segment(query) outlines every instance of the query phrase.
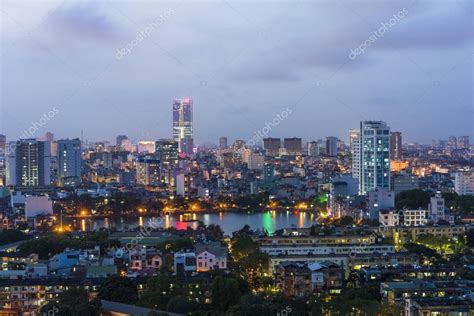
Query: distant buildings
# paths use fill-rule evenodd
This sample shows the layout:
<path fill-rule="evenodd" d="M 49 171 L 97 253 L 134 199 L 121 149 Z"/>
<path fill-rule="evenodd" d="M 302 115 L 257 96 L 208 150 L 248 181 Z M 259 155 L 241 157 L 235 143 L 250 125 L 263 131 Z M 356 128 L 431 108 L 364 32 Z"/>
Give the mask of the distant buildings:
<path fill-rule="evenodd" d="M 338 149 L 337 142 L 338 144 L 338 139 L 339 138 L 330 136 L 326 138 L 326 152 L 328 156 L 335 157 L 337 156 Z"/>
<path fill-rule="evenodd" d="M 156 143 L 155 141 L 147 140 L 142 140 L 138 142 L 138 153 L 143 153 L 154 154 L 156 150 L 155 145 L 156 147 Z"/>
<path fill-rule="evenodd" d="M 82 165 L 82 154 L 81 141 L 78 139 L 64 139 L 62 140 L 58 140 L 57 144 L 58 148 L 58 180 L 60 185 L 64 185 L 70 183 L 76 183 L 80 182 L 81 177 Z"/>
<path fill-rule="evenodd" d="M 469 136 L 459 136 L 457 145 L 458 149 L 466 149 L 470 148 L 470 145 Z"/>
<path fill-rule="evenodd" d="M 402 160 L 402 136 L 401 132 L 392 132 L 390 136 L 390 159 L 395 160 Z"/>
<path fill-rule="evenodd" d="M 454 185 L 455 192 L 460 195 L 474 195 L 474 172 L 472 171 L 464 171 L 462 172 L 456 172 L 455 174 Z"/>
<path fill-rule="evenodd" d="M 182 99 L 175 99 L 173 102 L 173 140 L 177 142 L 179 147 L 179 152 L 183 152 L 189 155 L 193 155 L 193 145 L 194 147 L 193 138 L 193 100 L 188 98 L 184 98 Z"/>
<path fill-rule="evenodd" d="M 136 180 L 137 184 L 145 185 L 156 184 L 154 185 L 161 183 L 160 174 L 160 161 L 156 159 L 140 158 L 136 160 Z"/>
<path fill-rule="evenodd" d="M 291 138 L 284 138 L 284 147 L 288 155 L 301 155 L 302 151 L 302 139 L 300 138 L 295 137 Z"/>
<path fill-rule="evenodd" d="M 265 151 L 266 149 L 266 154 L 270 156 L 278 156 L 279 154 L 279 150 L 281 146 L 281 140 L 278 138 L 264 138 L 263 141 Z"/>
<path fill-rule="evenodd" d="M 220 137 L 219 140 L 219 148 L 222 149 L 227 149 L 228 147 L 228 142 L 227 137 Z"/>

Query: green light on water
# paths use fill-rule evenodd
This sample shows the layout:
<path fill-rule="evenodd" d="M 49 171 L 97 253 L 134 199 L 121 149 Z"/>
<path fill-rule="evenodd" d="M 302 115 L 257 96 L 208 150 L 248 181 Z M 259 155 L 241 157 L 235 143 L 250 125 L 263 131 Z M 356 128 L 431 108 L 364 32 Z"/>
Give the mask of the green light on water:
<path fill-rule="evenodd" d="M 275 232 L 273 219 L 271 214 L 270 212 L 266 212 L 262 214 L 262 226 L 269 234 L 273 234 Z"/>

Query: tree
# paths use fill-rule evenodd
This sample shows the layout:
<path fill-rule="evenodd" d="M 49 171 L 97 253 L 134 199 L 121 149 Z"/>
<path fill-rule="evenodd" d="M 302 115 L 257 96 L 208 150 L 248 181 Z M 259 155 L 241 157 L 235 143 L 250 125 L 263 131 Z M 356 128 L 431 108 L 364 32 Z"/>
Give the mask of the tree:
<path fill-rule="evenodd" d="M 95 300 L 91 302 L 89 300 L 89 295 L 87 290 L 79 288 L 70 288 L 59 295 L 57 304 L 50 302 L 41 308 L 41 314 L 49 315 L 51 314 L 56 315 L 87 316 L 92 316 L 99 315 L 100 305 L 100 301 Z"/>
<path fill-rule="evenodd" d="M 0 232 L 0 245 L 2 245 L 24 240 L 27 238 L 27 235 L 22 232 L 22 231 L 14 229 L 7 229 L 9 230 L 4 230 Z"/>
<path fill-rule="evenodd" d="M 138 294 L 136 285 L 128 278 L 124 277 L 116 276 L 111 276 L 100 286 L 98 296 L 100 299 L 123 303 L 126 304 L 135 304 L 138 299 Z"/>
<path fill-rule="evenodd" d="M 241 294 L 239 290 L 239 284 L 237 280 L 232 278 L 225 278 L 221 276 L 217 276 L 214 280 L 212 286 L 212 303 L 215 308 L 220 311 L 226 311 L 229 307 L 238 303 L 240 298 Z"/>
<path fill-rule="evenodd" d="M 421 208 L 426 210 L 430 201 L 430 195 L 429 193 L 419 189 L 415 189 L 413 190 L 409 190 L 400 192 L 395 198 L 395 205 L 397 209 L 417 209 Z"/>
<path fill-rule="evenodd" d="M 170 299 L 167 305 L 166 310 L 170 312 L 181 314 L 187 314 L 192 312 L 199 308 L 199 304 L 196 302 L 191 301 L 183 297 L 179 296 L 175 296 Z"/>

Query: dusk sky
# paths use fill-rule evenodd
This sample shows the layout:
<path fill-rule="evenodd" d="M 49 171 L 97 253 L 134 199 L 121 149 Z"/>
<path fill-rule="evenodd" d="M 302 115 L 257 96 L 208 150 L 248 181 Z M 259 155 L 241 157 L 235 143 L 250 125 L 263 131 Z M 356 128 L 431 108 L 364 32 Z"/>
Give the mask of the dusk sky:
<path fill-rule="evenodd" d="M 385 120 L 393 131 L 401 131 L 406 142 L 429 142 L 433 139 L 446 139 L 449 135 L 474 137 L 473 66 L 473 1 L 450 0 L 428 1 L 275 1 L 263 0 L 256 3 L 247 1 L 35 1 L 1 0 L 1 85 L 0 132 L 13 141 L 55 107 L 58 112 L 34 133 L 37 138 L 51 130 L 57 138 L 80 137 L 81 128 L 87 141 L 114 140 L 117 134 L 127 134 L 132 140 L 168 138 L 172 135 L 172 99 L 188 96 L 194 100 L 194 143 L 217 142 L 220 135 L 247 140 L 288 107 L 292 113 L 271 129 L 268 136 L 279 137 L 300 136 L 306 141 L 334 135 L 347 141 L 349 128 L 356 128 L 361 119 Z M 363 52 L 357 48 L 368 43 Z"/>

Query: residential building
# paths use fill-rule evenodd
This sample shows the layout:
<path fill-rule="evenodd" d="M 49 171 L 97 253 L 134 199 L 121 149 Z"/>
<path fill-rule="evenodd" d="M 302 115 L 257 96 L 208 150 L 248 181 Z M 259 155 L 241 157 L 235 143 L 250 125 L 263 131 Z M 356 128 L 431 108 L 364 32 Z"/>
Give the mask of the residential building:
<path fill-rule="evenodd" d="M 390 159 L 393 160 L 402 160 L 402 133 L 400 132 L 392 132 L 390 135 Z"/>
<path fill-rule="evenodd" d="M 264 138 L 263 141 L 264 149 L 266 150 L 266 154 L 270 156 L 278 156 L 279 154 L 279 150 L 281 146 L 281 140 L 278 138 Z"/>
<path fill-rule="evenodd" d="M 391 210 L 381 210 L 379 213 L 379 222 L 381 226 L 387 227 L 391 227 L 398 226 L 400 223 L 400 216 L 399 211 L 398 211 L 394 209 L 389 209 Z"/>
<path fill-rule="evenodd" d="M 61 139 L 63 140 L 58 140 L 57 144 L 58 150 L 57 149 L 58 157 L 58 180 L 60 185 L 79 184 L 81 179 L 82 165 L 82 154 L 81 141 L 78 139 Z"/>
<path fill-rule="evenodd" d="M 206 243 L 200 243 L 196 244 L 195 248 L 196 260 L 197 272 L 205 272 L 211 270 L 223 270 L 227 269 L 227 248 L 221 245 L 220 242 L 210 242 Z"/>
<path fill-rule="evenodd" d="M 284 138 L 283 142 L 283 146 L 286 150 L 287 155 L 301 155 L 302 151 L 302 139 L 300 138 L 294 137 L 292 138 Z"/>
<path fill-rule="evenodd" d="M 455 174 L 454 185 L 455 192 L 459 195 L 474 195 L 474 172 L 472 171 L 464 171 L 462 172 L 456 172 Z"/>
<path fill-rule="evenodd" d="M 144 185 L 149 185 L 154 184 L 156 185 L 161 183 L 160 166 L 160 161 L 156 159 L 142 158 L 136 159 L 136 180 L 137 184 Z"/>
<path fill-rule="evenodd" d="M 331 157 L 336 157 L 337 155 L 338 149 L 337 142 L 338 144 L 338 139 L 339 138 L 330 136 L 326 138 L 326 154 Z"/>
<path fill-rule="evenodd" d="M 34 139 L 23 139 L 13 143 L 13 148 L 15 149 L 10 152 L 7 162 L 7 184 L 27 187 L 32 186 L 46 186 L 51 184 L 51 151 L 49 142 L 41 141 Z"/>

